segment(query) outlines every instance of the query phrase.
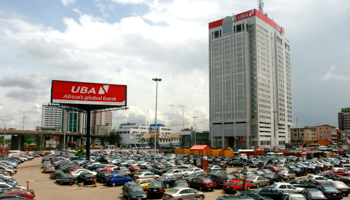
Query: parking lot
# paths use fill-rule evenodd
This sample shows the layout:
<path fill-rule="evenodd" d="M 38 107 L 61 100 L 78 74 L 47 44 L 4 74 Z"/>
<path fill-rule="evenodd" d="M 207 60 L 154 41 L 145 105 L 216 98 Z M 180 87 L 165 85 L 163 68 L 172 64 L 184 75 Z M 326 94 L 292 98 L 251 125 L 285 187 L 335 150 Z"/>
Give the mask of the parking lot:
<path fill-rule="evenodd" d="M 35 199 L 40 200 L 50 199 L 55 200 L 65 200 L 69 199 L 80 200 L 89 200 L 102 199 L 107 200 L 118 199 L 125 200 L 121 191 L 122 185 L 114 187 L 110 186 L 106 186 L 100 183 L 97 183 L 97 188 L 93 185 L 88 185 L 81 187 L 77 184 L 75 184 L 70 187 L 67 185 L 62 186 L 55 183 L 55 181 L 50 179 L 50 174 L 42 173 L 41 162 L 42 158 L 38 157 L 30 161 L 25 162 L 21 164 L 17 167 L 18 171 L 13 177 L 18 181 L 18 185 L 27 186 L 27 181 L 29 184 L 29 188 L 34 190 L 36 195 Z M 207 191 L 204 192 L 206 196 L 205 199 L 215 199 L 219 196 L 224 195 L 223 190 L 219 189 L 221 190 Z M 234 168 L 230 168 L 230 170 Z"/>
<path fill-rule="evenodd" d="M 121 188 L 123 187 L 120 185 L 115 187 L 109 186 L 99 183 L 95 185 L 87 185 L 80 188 L 77 183 L 71 186 L 65 185 L 63 186 L 55 183 L 55 181 L 50 179 L 50 173 L 42 173 L 41 162 L 42 158 L 38 157 L 30 161 L 25 162 L 21 164 L 17 167 L 18 171 L 14 176 L 14 177 L 18 182 L 19 185 L 26 186 L 26 188 L 28 183 L 29 188 L 34 190 L 36 195 L 35 199 L 40 200 L 48 199 L 59 200 L 63 200 L 72 199 L 77 200 L 102 199 L 106 200 L 113 199 L 117 199 L 126 200 L 122 195 Z M 213 191 L 205 191 L 205 199 L 215 199 L 219 196 L 226 195 L 222 189 L 216 189 Z M 227 168 L 228 173 L 232 171 L 237 168 Z M 350 197 L 344 197 L 343 200 L 350 200 Z M 248 170 L 255 170 L 255 168 L 248 168 Z M 297 178 L 305 178 L 306 176 L 302 177 Z"/>

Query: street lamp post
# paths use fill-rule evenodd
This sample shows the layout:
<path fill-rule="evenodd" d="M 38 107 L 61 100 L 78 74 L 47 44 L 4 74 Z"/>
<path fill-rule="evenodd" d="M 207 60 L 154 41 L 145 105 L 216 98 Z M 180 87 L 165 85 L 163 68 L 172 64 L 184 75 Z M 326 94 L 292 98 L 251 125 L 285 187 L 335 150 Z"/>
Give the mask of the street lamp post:
<path fill-rule="evenodd" d="M 154 151 L 155 149 L 154 156 L 154 164 L 156 164 L 156 141 L 157 135 L 156 137 L 157 131 L 157 104 L 158 88 L 158 82 L 162 81 L 162 79 L 160 78 L 153 78 L 152 80 L 156 82 L 156 97 L 155 112 L 155 129 L 154 133 L 155 131 L 154 144 Z"/>
<path fill-rule="evenodd" d="M 4 131 L 3 146 L 3 151 L 2 149 L 3 156 L 3 160 L 5 157 L 5 143 L 6 129 L 6 124 L 4 120 L 0 119 L 2 122 L 3 120 L 4 126 Z"/>
<path fill-rule="evenodd" d="M 18 111 L 22 111 L 23 113 L 23 129 L 24 131 L 24 127 L 25 117 L 25 113 L 26 111 L 18 110 Z M 27 112 L 31 112 L 29 111 L 27 111 Z"/>

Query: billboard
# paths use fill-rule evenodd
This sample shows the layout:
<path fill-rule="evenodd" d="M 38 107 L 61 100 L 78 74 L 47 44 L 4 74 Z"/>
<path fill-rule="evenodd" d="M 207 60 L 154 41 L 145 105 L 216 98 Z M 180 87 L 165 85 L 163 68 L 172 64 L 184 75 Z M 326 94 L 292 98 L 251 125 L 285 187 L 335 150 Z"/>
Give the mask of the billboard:
<path fill-rule="evenodd" d="M 106 84 L 98 83 L 74 82 L 53 80 L 51 90 L 51 103 L 66 104 L 79 104 L 90 105 L 113 106 L 126 106 L 127 102 L 126 96 L 127 90 L 127 86 L 123 85 Z"/>

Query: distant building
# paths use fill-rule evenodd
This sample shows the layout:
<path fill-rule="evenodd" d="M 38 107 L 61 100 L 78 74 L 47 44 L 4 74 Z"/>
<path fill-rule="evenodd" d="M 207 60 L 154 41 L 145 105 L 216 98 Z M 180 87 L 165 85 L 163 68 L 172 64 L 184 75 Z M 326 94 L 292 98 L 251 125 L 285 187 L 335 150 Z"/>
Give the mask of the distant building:
<path fill-rule="evenodd" d="M 63 113 L 61 108 L 53 106 L 51 106 L 43 104 L 42 107 L 41 126 L 41 127 L 45 127 L 45 129 L 48 129 L 56 131 L 61 131 L 62 129 L 62 115 Z"/>
<path fill-rule="evenodd" d="M 341 112 L 338 113 L 338 124 L 340 131 L 345 131 L 350 130 L 350 107 L 348 108 L 343 108 L 342 107 Z"/>
<path fill-rule="evenodd" d="M 209 131 L 197 132 L 192 129 L 182 129 L 180 133 L 180 148 L 190 148 L 194 145 L 210 145 L 210 142 Z"/>
<path fill-rule="evenodd" d="M 316 128 L 306 127 L 302 128 L 291 128 L 291 133 L 290 137 L 291 139 L 291 143 L 297 146 L 302 146 L 302 145 L 306 146 L 310 146 L 313 143 L 317 143 L 315 129 L 316 131 Z"/>
<path fill-rule="evenodd" d="M 311 128 L 315 128 L 316 140 L 319 141 L 328 141 L 328 143 L 337 143 L 337 131 L 335 127 L 334 126 L 326 125 L 321 125 L 319 126 L 314 126 Z"/>
<path fill-rule="evenodd" d="M 149 139 L 154 137 L 154 133 L 155 127 L 153 123 L 149 126 L 142 124 L 144 125 L 136 125 L 136 123 L 126 123 L 124 124 L 120 124 L 119 128 L 115 130 L 120 135 L 122 139 L 120 143 L 118 146 L 134 147 L 147 146 L 148 146 L 148 141 Z M 162 146 L 170 146 L 170 143 L 173 143 L 175 145 L 179 143 L 179 138 L 176 138 L 172 133 L 171 127 L 167 127 L 162 124 L 157 124 L 157 131 L 158 129 L 157 139 L 161 147 Z"/>

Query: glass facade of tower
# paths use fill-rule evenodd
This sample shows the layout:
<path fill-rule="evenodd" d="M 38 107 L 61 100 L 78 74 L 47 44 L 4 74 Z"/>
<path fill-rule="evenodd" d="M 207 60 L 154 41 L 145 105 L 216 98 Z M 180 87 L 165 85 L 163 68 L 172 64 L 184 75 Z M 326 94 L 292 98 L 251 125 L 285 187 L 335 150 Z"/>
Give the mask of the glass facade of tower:
<path fill-rule="evenodd" d="M 257 10 L 253 10 L 234 16 L 230 16 L 209 24 L 209 58 L 210 90 L 210 135 L 213 146 L 221 147 L 226 146 L 239 148 L 256 147 L 282 147 L 289 138 L 289 130 L 292 123 L 291 78 L 290 53 L 289 42 L 284 37 L 284 29 L 268 18 Z"/>

